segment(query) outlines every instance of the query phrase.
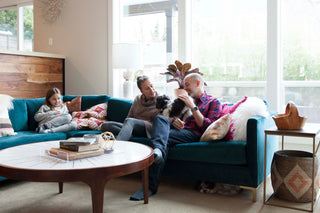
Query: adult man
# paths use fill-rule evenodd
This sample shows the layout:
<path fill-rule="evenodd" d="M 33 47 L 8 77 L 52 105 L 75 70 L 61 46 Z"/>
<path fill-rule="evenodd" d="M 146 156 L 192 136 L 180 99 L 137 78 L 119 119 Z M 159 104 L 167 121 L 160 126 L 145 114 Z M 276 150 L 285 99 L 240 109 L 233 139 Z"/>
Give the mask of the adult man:
<path fill-rule="evenodd" d="M 216 99 L 207 94 L 204 90 L 204 81 L 200 74 L 193 73 L 185 77 L 184 84 L 184 88 L 191 97 L 195 99 L 193 103 L 187 95 L 179 95 L 179 98 L 192 110 L 192 115 L 183 122 L 179 119 L 174 119 L 172 123 L 174 128 L 170 128 L 171 124 L 163 115 L 157 115 L 154 120 L 152 129 L 153 129 L 152 133 L 151 144 L 154 149 L 154 164 L 150 167 L 149 176 L 149 197 L 157 192 L 160 181 L 161 172 L 165 164 L 168 152 L 168 147 L 181 143 L 200 141 L 199 140 L 202 134 L 210 124 L 216 120 L 221 116 L 222 106 L 220 102 Z M 131 200 L 141 200 L 144 198 L 142 189 L 141 189 L 129 198 Z"/>

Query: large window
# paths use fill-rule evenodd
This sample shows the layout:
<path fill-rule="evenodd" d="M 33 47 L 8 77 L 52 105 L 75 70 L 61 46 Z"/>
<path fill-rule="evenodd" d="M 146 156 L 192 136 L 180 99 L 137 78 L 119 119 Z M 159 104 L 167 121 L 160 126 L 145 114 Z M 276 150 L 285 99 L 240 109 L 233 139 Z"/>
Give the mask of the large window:
<path fill-rule="evenodd" d="M 137 43 L 142 44 L 146 58 L 140 71 L 151 76 L 156 84 L 158 91 L 170 93 L 175 87 L 174 83 L 167 84 L 165 77 L 158 74 L 165 70 L 168 64 L 172 63 L 176 59 L 191 63 L 193 67 L 199 67 L 208 85 L 206 89 L 208 93 L 225 101 L 235 101 L 244 96 L 256 96 L 268 100 L 273 110 L 283 111 L 287 102 L 291 100 L 295 102 L 301 110 L 307 109 L 318 115 L 320 101 L 318 97 L 320 92 L 320 2 L 316 0 L 223 0 L 141 0 L 129 1 L 122 0 L 115 8 L 120 11 L 114 15 L 114 43 Z M 147 62 L 151 58 L 152 63 Z M 140 91 L 136 90 L 134 95 Z"/>
<path fill-rule="evenodd" d="M 319 96 L 320 92 L 320 15 L 319 11 L 320 7 L 320 2 L 313 0 L 283 0 L 282 26 L 283 32 L 283 77 L 285 85 L 285 101 L 293 100 L 297 105 L 312 107 L 318 107 L 320 104 Z"/>
<path fill-rule="evenodd" d="M 172 63 L 177 56 L 177 8 L 176 1 L 171 0 L 167 1 L 157 1 L 153 0 L 145 1 L 138 1 L 123 0 L 119 1 L 113 1 L 117 9 L 114 16 L 113 43 L 114 41 L 113 51 L 123 51 L 125 55 L 133 54 L 132 58 L 137 54 L 141 54 L 141 65 L 136 68 L 136 63 L 127 64 L 122 62 L 123 68 L 120 63 L 114 64 L 114 78 L 116 82 L 120 82 L 120 84 L 114 86 L 116 92 L 115 96 L 123 96 L 128 98 L 132 98 L 139 93 L 138 89 L 135 85 L 135 80 L 138 75 L 144 74 L 149 76 L 156 87 L 159 93 L 166 93 L 172 91 L 165 82 L 166 77 L 159 74 L 165 71 L 168 63 Z M 125 77 L 132 84 L 130 90 L 134 90 L 130 95 L 126 94 L 127 89 L 121 85 L 125 82 Z M 141 51 L 137 52 L 133 52 L 128 50 L 133 50 L 132 45 L 136 45 L 140 46 Z M 113 52 L 114 56 L 121 57 L 120 59 L 116 58 L 115 61 L 120 61 L 123 54 Z M 120 49 L 118 45 L 125 46 L 128 46 L 123 50 Z M 127 70 L 131 71 L 130 75 L 125 75 L 129 73 Z M 178 85 L 170 85 L 174 87 Z M 140 48 L 135 48 L 136 51 Z"/>
<path fill-rule="evenodd" d="M 245 0 L 241 1 L 235 0 L 214 1 L 210 0 L 193 0 L 191 13 L 192 21 L 192 63 L 197 65 L 204 74 L 204 78 L 207 82 L 209 86 L 207 90 L 212 95 L 232 101 L 239 96 L 255 96 L 265 98 L 265 84 L 262 82 L 266 80 L 266 41 L 267 17 L 266 0 Z"/>
<path fill-rule="evenodd" d="M 33 51 L 33 6 L 28 4 L 23 4 L 25 5 L 20 5 L 5 7 L 0 8 L 0 49 L 14 50 Z"/>

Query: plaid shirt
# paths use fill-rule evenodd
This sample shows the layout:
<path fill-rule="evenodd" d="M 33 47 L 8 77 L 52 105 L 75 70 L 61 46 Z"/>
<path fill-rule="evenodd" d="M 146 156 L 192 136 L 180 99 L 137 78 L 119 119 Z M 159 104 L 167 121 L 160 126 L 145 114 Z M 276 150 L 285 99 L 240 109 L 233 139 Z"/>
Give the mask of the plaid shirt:
<path fill-rule="evenodd" d="M 196 134 L 196 135 L 201 136 L 208 126 L 220 117 L 222 112 L 222 106 L 219 100 L 209 95 L 205 92 L 204 93 L 200 98 L 194 100 L 195 103 L 201 113 L 204 117 L 204 119 L 202 127 L 198 127 L 196 123 L 195 119 L 193 115 L 189 117 L 185 120 L 185 124 L 184 128 L 189 130 Z"/>

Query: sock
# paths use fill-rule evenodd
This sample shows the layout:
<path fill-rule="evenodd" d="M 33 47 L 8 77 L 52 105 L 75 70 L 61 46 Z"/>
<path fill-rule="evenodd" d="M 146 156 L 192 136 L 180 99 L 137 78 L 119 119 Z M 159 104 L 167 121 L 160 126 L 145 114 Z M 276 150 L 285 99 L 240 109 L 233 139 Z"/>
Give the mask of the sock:
<path fill-rule="evenodd" d="M 49 129 L 49 128 L 48 124 L 44 123 L 43 125 L 42 123 L 42 127 L 45 129 Z"/>
<path fill-rule="evenodd" d="M 164 160 L 162 154 L 161 150 L 158 148 L 156 148 L 152 151 L 154 151 L 154 162 L 155 164 L 159 164 L 163 163 Z"/>
<path fill-rule="evenodd" d="M 137 201 L 144 200 L 143 188 L 142 188 L 130 197 L 130 200 Z M 149 197 L 156 193 L 153 193 L 149 188 L 148 193 L 148 195 Z"/>
<path fill-rule="evenodd" d="M 43 134 L 50 133 L 52 132 L 51 129 L 44 129 L 40 127 L 41 128 L 37 127 L 39 128 L 39 133 L 45 133 Z"/>

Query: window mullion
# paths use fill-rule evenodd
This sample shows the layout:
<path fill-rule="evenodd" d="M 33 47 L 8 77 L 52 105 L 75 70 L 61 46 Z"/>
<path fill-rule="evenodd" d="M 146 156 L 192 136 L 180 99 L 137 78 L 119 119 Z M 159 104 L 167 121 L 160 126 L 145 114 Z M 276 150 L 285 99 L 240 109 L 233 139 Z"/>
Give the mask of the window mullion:
<path fill-rule="evenodd" d="M 191 19 L 191 0 L 178 0 L 178 5 L 179 9 L 178 16 L 178 57 L 181 62 L 191 61 L 191 47 L 192 43 L 191 38 L 191 24 L 192 26 Z"/>
<path fill-rule="evenodd" d="M 24 49 L 23 43 L 24 39 L 24 35 L 23 18 L 23 7 L 18 7 L 17 10 L 18 11 L 17 14 L 17 27 L 18 25 L 17 34 L 17 49 L 21 51 L 25 50 Z"/>
<path fill-rule="evenodd" d="M 281 35 L 280 28 L 281 30 L 280 21 L 281 13 L 280 1 L 276 0 L 268 0 L 267 3 L 267 78 L 266 97 L 269 102 L 271 110 L 276 110 L 278 111 L 281 107 L 281 100 L 283 100 L 284 93 L 284 89 L 281 85 L 282 77 L 282 71 L 281 48 Z"/>

